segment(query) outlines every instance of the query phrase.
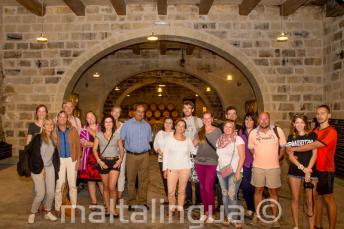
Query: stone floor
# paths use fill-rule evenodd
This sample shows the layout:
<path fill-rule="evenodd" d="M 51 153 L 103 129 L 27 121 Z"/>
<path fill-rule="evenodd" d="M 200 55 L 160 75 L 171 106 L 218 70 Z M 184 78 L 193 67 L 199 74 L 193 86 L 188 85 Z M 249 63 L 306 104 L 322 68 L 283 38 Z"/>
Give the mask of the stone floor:
<path fill-rule="evenodd" d="M 222 224 L 207 224 L 203 225 L 195 224 L 185 221 L 185 223 L 179 223 L 176 219 L 169 224 L 168 218 L 165 214 L 161 214 L 165 223 L 160 223 L 160 216 L 158 213 L 154 214 L 152 207 L 148 213 L 148 217 L 147 224 L 141 223 L 120 223 L 118 219 L 114 219 L 113 223 L 109 223 L 109 218 L 106 218 L 106 223 L 102 224 L 96 223 L 91 223 L 88 218 L 91 212 L 86 209 L 86 222 L 82 224 L 80 216 L 76 217 L 76 223 L 71 223 L 69 218 L 66 219 L 66 224 L 60 221 L 52 222 L 45 221 L 42 216 L 37 216 L 35 225 L 27 225 L 27 219 L 32 201 L 32 183 L 30 178 L 24 179 L 17 176 L 15 164 L 18 158 L 10 158 L 5 160 L 0 160 L 0 169 L 0 222 L 1 228 L 47 228 L 51 229 L 56 228 L 96 228 L 100 226 L 103 228 L 124 228 L 128 229 L 133 228 L 178 228 L 197 228 L 201 227 L 212 228 L 223 228 Z M 158 169 L 157 158 L 151 154 L 150 165 L 150 179 L 148 199 L 159 199 L 164 198 L 162 181 Z M 292 222 L 290 206 L 290 194 L 288 185 L 286 183 L 286 175 L 283 173 L 283 186 L 280 192 L 280 201 L 282 208 L 281 228 L 292 228 Z M 342 195 L 344 192 L 344 186 L 339 184 L 344 182 L 336 178 L 335 192 L 335 196 L 338 206 L 338 219 L 337 228 L 344 228 L 344 213 L 340 210 L 344 209 L 344 199 Z M 86 190 L 79 192 L 78 199 L 79 204 L 88 207 L 89 202 Z M 304 214 L 300 214 L 300 220 L 301 228 L 307 228 L 307 219 Z M 247 221 L 244 228 L 269 228 L 269 225 L 250 226 Z M 324 218 L 324 228 L 328 228 L 326 216 Z M 125 219 L 129 219 L 129 212 L 124 211 Z M 152 215 L 156 216 L 155 223 L 153 220 Z M 130 212 L 132 218 L 135 214 L 139 214 Z M 140 220 L 140 214 L 136 218 Z M 157 207 L 156 213 L 160 208 Z M 282 168 L 286 168 L 285 164 Z M 165 212 L 167 208 L 165 205 Z"/>

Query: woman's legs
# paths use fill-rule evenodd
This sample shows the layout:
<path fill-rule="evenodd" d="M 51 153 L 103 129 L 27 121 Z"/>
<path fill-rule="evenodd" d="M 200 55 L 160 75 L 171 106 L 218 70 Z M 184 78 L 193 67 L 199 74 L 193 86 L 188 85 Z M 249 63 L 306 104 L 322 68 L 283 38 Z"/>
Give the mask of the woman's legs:
<path fill-rule="evenodd" d="M 102 174 L 100 175 L 102 180 L 104 192 L 103 195 L 103 199 L 106 210 L 108 212 L 110 211 L 109 202 L 109 174 Z"/>
<path fill-rule="evenodd" d="M 307 204 L 308 210 L 307 214 L 313 217 L 308 217 L 309 221 L 309 228 L 312 229 L 314 228 L 315 224 L 316 206 L 315 208 L 316 202 L 315 204 L 316 198 L 316 191 L 317 181 L 312 181 L 314 187 L 311 191 L 311 189 L 306 189 Z"/>
<path fill-rule="evenodd" d="M 97 204 L 96 189 L 96 182 L 94 181 L 89 181 L 87 182 L 89 195 L 90 195 L 91 203 L 93 205 Z"/>
<path fill-rule="evenodd" d="M 295 228 L 299 226 L 298 218 L 299 212 L 299 200 L 301 184 L 302 184 L 301 179 L 293 177 L 289 177 L 289 182 L 292 194 L 292 202 L 291 206 L 293 218 Z"/>
<path fill-rule="evenodd" d="M 208 165 L 206 168 L 206 174 L 207 174 L 205 178 L 205 189 L 208 207 L 208 212 L 214 213 L 214 202 L 215 204 L 214 195 L 214 187 L 216 176 L 216 169 L 217 165 Z"/>
<path fill-rule="evenodd" d="M 178 171 L 179 175 L 178 176 L 179 180 L 178 189 L 178 209 L 179 211 L 183 210 L 184 203 L 185 199 L 185 192 L 188 180 L 191 174 L 191 170 L 189 169 L 182 169 Z"/>
<path fill-rule="evenodd" d="M 228 203 L 229 205 L 228 192 L 228 180 L 227 178 L 223 178 L 219 173 L 217 175 L 219 183 L 221 188 L 222 194 L 222 200 L 224 208 L 225 216 L 225 220 L 227 220 L 229 212 Z"/>
<path fill-rule="evenodd" d="M 241 186 L 246 204 L 247 205 L 247 209 L 253 212 L 255 212 L 254 199 L 254 188 L 251 184 L 252 172 L 252 168 L 244 167 L 243 168 L 243 177 L 242 181 Z"/>
<path fill-rule="evenodd" d="M 195 162 L 195 170 L 196 170 L 199 182 L 200 190 L 201 197 L 204 208 L 205 215 L 208 215 L 208 209 L 209 205 L 208 200 L 208 196 L 207 198 L 208 193 L 206 191 L 206 176 L 210 174 L 207 174 L 207 165 L 197 164 Z"/>
<path fill-rule="evenodd" d="M 228 197 L 228 202 L 229 206 L 235 206 L 238 204 L 237 200 L 237 196 L 241 181 L 241 180 L 236 181 L 234 178 L 234 174 L 225 179 L 228 179 L 228 191 L 227 189 Z M 238 213 L 237 209 L 229 208 L 229 212 L 230 216 L 231 214 L 233 215 L 229 217 L 234 220 L 238 220 L 239 213 Z M 243 219 L 239 219 L 239 220 L 241 223 Z"/>
<path fill-rule="evenodd" d="M 177 170 L 169 170 L 168 168 L 167 173 L 167 179 L 168 191 L 169 209 L 173 211 L 176 207 L 176 198 L 175 196 L 176 188 L 178 180 L 178 174 Z"/>
<path fill-rule="evenodd" d="M 160 162 L 159 161 L 159 166 L 162 179 L 163 183 L 166 196 L 167 198 L 168 194 L 167 179 L 165 179 L 163 174 L 162 167 L 163 165 L 162 164 L 164 163 Z"/>
<path fill-rule="evenodd" d="M 108 179 L 109 189 L 109 200 L 110 202 L 112 198 L 113 203 L 113 207 L 112 212 L 114 215 L 119 215 L 117 214 L 116 205 L 117 188 L 117 183 L 119 175 L 119 171 L 115 170 L 111 170 L 109 173 Z"/>
<path fill-rule="evenodd" d="M 45 183 L 44 178 L 42 174 L 35 174 L 31 173 L 31 176 L 34 183 L 35 194 L 32 205 L 31 209 L 31 213 L 35 214 L 36 213 L 37 213 L 42 201 L 43 201 L 45 194 Z"/>
<path fill-rule="evenodd" d="M 54 200 L 55 190 L 55 171 L 53 166 L 49 166 L 51 167 L 45 167 L 45 190 L 46 190 L 44 202 L 44 209 L 46 212 L 50 212 L 52 207 L 52 204 Z"/>

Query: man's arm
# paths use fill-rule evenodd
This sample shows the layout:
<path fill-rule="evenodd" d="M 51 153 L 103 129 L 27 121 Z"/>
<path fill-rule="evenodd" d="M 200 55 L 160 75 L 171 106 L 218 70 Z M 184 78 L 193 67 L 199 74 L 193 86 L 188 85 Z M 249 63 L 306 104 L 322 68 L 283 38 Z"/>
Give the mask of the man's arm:
<path fill-rule="evenodd" d="M 302 146 L 292 147 L 287 147 L 287 152 L 288 154 L 296 151 L 299 152 L 304 152 L 316 149 L 322 147 L 326 146 L 325 145 L 325 144 L 317 140 L 313 142 Z"/>

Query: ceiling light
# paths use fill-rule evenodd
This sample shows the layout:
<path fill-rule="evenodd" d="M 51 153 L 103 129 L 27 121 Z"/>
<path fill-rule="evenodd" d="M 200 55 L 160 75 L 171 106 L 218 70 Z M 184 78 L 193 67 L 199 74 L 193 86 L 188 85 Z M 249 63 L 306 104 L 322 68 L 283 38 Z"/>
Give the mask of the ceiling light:
<path fill-rule="evenodd" d="M 160 93 L 157 95 L 160 97 L 162 97 L 162 94 Z"/>
<path fill-rule="evenodd" d="M 166 87 L 166 85 L 164 84 L 160 84 L 157 86 L 162 87 Z"/>
<path fill-rule="evenodd" d="M 154 24 L 157 25 L 169 25 L 169 22 L 167 21 L 155 21 Z"/>
<path fill-rule="evenodd" d="M 130 94 L 125 95 L 128 97 L 130 97 Z"/>
<path fill-rule="evenodd" d="M 210 86 L 209 88 L 208 86 L 206 89 L 207 92 L 210 92 L 211 90 Z"/>
<path fill-rule="evenodd" d="M 229 81 L 233 80 L 233 79 L 232 75 L 228 74 L 230 75 L 227 75 L 227 81 Z"/>
<path fill-rule="evenodd" d="M 117 85 L 114 90 L 116 91 L 120 91 L 120 89 Z"/>
<path fill-rule="evenodd" d="M 36 39 L 37 42 L 47 42 L 48 40 L 48 38 L 43 34 L 45 33 L 41 32 L 40 37 L 39 35 Z"/>
<path fill-rule="evenodd" d="M 196 94 L 194 95 L 197 97 L 200 95 Z"/>
<path fill-rule="evenodd" d="M 161 93 L 163 91 L 161 87 L 158 87 L 157 92 Z"/>
<path fill-rule="evenodd" d="M 280 32 L 282 33 L 277 37 L 277 41 L 282 42 L 288 41 L 288 38 L 284 32 Z"/>
<path fill-rule="evenodd" d="M 100 76 L 101 75 L 97 72 L 93 74 L 94 79 L 95 78 L 99 78 Z"/>
<path fill-rule="evenodd" d="M 147 37 L 147 40 L 150 41 L 157 41 L 159 38 L 155 35 L 154 35 L 153 31 L 152 34 Z"/>

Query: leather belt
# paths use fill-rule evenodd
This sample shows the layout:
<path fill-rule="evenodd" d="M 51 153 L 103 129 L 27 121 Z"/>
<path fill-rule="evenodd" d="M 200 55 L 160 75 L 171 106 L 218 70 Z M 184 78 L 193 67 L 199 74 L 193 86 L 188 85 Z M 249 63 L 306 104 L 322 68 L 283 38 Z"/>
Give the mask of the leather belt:
<path fill-rule="evenodd" d="M 110 160 L 114 160 L 119 158 L 117 157 L 101 157 L 101 159 Z"/>
<path fill-rule="evenodd" d="M 126 153 L 134 155 L 142 155 L 149 152 L 149 151 L 140 152 L 136 152 L 128 151 L 127 149 Z"/>

